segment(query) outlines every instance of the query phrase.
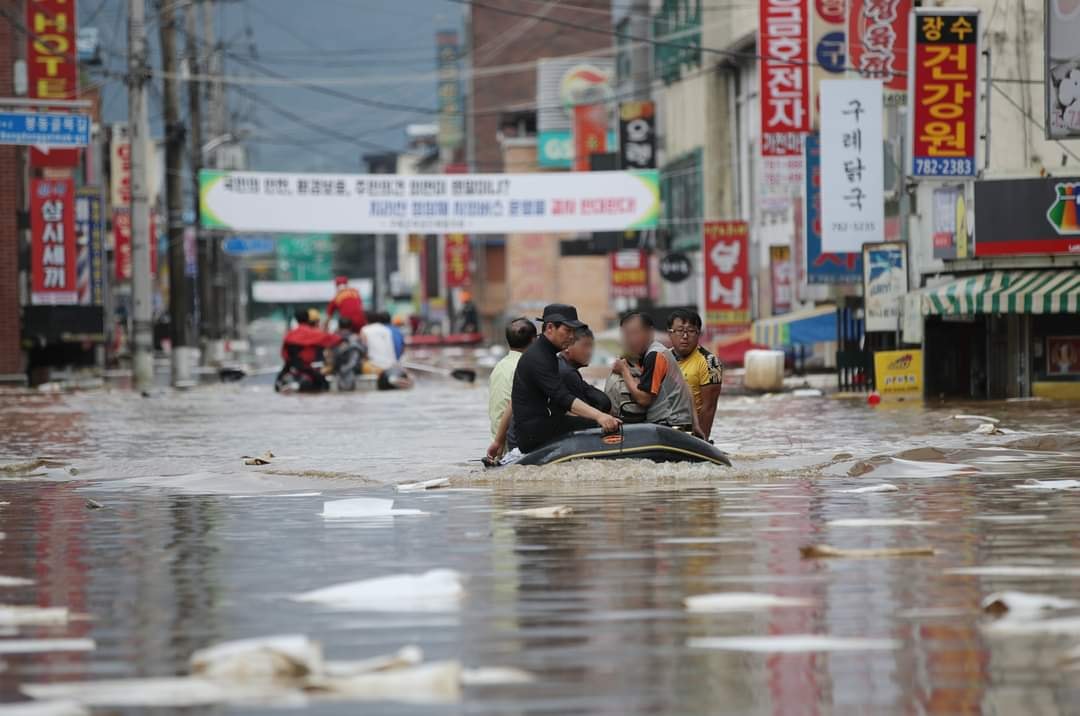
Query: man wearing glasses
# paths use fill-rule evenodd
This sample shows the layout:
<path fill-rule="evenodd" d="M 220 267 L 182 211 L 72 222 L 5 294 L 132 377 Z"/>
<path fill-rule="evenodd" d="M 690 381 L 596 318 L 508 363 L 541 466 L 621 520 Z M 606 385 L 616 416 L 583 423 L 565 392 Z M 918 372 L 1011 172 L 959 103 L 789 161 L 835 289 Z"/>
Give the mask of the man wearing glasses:
<path fill-rule="evenodd" d="M 702 319 L 697 313 L 681 309 L 677 309 L 668 316 L 667 324 L 673 350 L 680 369 L 692 393 L 694 405 L 700 427 L 706 437 L 710 434 L 714 421 L 717 404 L 722 389 L 723 366 L 713 354 L 699 344 L 702 325 Z"/>

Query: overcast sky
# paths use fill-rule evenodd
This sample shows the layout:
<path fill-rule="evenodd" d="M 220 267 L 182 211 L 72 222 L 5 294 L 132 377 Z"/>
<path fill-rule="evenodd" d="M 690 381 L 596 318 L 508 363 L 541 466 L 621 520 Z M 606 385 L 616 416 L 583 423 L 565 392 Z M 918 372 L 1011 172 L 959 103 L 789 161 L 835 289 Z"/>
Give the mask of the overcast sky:
<path fill-rule="evenodd" d="M 435 108 L 435 32 L 439 29 L 461 29 L 462 5 L 444 0 L 232 0 L 216 3 L 218 34 L 226 42 L 225 75 L 267 79 L 275 73 L 299 80 L 333 78 L 348 80 L 350 84 L 334 85 L 331 90 L 366 100 L 430 110 Z M 362 154 L 382 149 L 402 149 L 405 123 L 434 121 L 430 112 L 374 107 L 344 98 L 327 96 L 304 88 L 255 84 L 251 79 L 238 89 L 229 89 L 231 109 L 251 136 L 251 164 L 253 169 L 293 171 L 360 171 Z M 124 72 L 127 0 L 79 0 L 80 25 L 99 28 L 107 69 Z M 127 115 L 127 93 L 120 79 L 103 79 L 105 121 L 122 121 Z M 159 66 L 157 0 L 148 0 L 153 65 Z M 160 135 L 160 88 L 149 96 L 155 135 Z M 331 137 L 322 126 L 341 136 Z M 177 38 L 183 49 L 184 33 Z M 185 94 L 181 101 L 186 114 Z"/>

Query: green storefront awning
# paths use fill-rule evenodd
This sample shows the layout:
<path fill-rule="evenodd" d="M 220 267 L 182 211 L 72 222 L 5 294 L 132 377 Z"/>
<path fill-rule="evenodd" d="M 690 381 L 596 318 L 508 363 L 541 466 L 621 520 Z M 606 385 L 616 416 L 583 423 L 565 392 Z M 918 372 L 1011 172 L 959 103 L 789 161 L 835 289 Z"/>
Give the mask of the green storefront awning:
<path fill-rule="evenodd" d="M 1001 313 L 1034 314 L 1077 313 L 1080 306 L 1080 270 L 1075 269 L 1031 271 L 995 271 L 961 278 L 949 283 L 909 294 L 905 306 L 910 305 L 910 299 L 915 297 L 919 304 L 919 312 L 923 315 L 967 315 Z"/>

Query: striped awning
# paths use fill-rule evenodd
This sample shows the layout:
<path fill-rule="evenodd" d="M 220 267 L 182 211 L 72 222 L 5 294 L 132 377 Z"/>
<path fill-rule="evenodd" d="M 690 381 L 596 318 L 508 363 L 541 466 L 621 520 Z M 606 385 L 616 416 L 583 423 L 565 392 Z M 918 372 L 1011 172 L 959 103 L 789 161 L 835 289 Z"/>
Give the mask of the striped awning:
<path fill-rule="evenodd" d="M 836 340 L 837 325 L 836 320 L 836 307 L 830 304 L 804 311 L 796 312 L 759 320 L 753 323 L 753 340 L 755 344 L 776 347 L 801 344 L 807 345 L 819 342 Z"/>
<path fill-rule="evenodd" d="M 1074 269 L 1035 271 L 997 271 L 961 278 L 946 284 L 915 292 L 919 302 L 919 312 L 923 315 L 968 315 L 994 313 L 1041 314 L 1060 313 L 1077 313 L 1080 300 L 1080 270 Z"/>

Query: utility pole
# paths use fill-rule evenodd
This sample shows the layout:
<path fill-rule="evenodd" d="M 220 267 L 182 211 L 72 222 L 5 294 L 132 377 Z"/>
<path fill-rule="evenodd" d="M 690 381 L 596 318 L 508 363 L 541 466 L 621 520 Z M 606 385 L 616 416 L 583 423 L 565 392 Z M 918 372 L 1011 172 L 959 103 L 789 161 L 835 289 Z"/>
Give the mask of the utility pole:
<path fill-rule="evenodd" d="M 204 308 L 207 319 L 207 353 L 205 362 L 215 362 L 221 359 L 223 351 L 225 301 L 224 290 L 223 263 L 218 236 L 209 232 L 204 238 L 208 261 L 207 272 L 205 278 L 207 298 Z M 205 67 L 206 73 L 212 78 L 206 83 L 210 142 L 216 142 L 225 134 L 225 115 L 224 98 L 220 81 L 221 65 L 213 22 L 214 0 L 202 0 L 203 42 L 208 49 Z M 220 168 L 220 153 L 215 147 L 206 163 L 213 168 Z"/>
<path fill-rule="evenodd" d="M 153 384 L 152 287 L 149 226 L 150 222 L 147 186 L 147 153 L 149 134 L 147 107 L 148 55 L 145 22 L 145 0 L 128 0 L 129 119 L 131 164 L 131 210 L 133 319 L 133 372 L 135 389 L 141 391 L 147 391 Z"/>
<path fill-rule="evenodd" d="M 194 0 L 189 0 L 184 8 L 186 41 L 185 58 L 190 79 L 187 86 L 189 123 L 189 161 L 193 183 L 191 188 L 194 208 L 194 224 L 197 252 L 198 323 L 196 327 L 201 338 L 207 338 L 207 318 L 211 295 L 208 290 L 210 277 L 208 261 L 209 254 L 201 227 L 199 194 L 199 173 L 203 166 L 202 151 L 203 144 L 202 121 L 201 82 L 193 78 L 200 74 L 198 25 Z"/>
<path fill-rule="evenodd" d="M 158 4 L 161 57 L 164 78 L 162 103 L 164 120 L 165 144 L 165 180 L 167 219 L 169 275 L 169 306 L 172 347 L 172 385 L 189 381 L 191 377 L 187 368 L 187 351 L 179 350 L 192 345 L 191 303 L 184 248 L 183 195 L 182 178 L 183 172 L 184 128 L 179 115 L 179 90 L 177 77 L 176 16 L 174 0 L 160 0 Z"/>

